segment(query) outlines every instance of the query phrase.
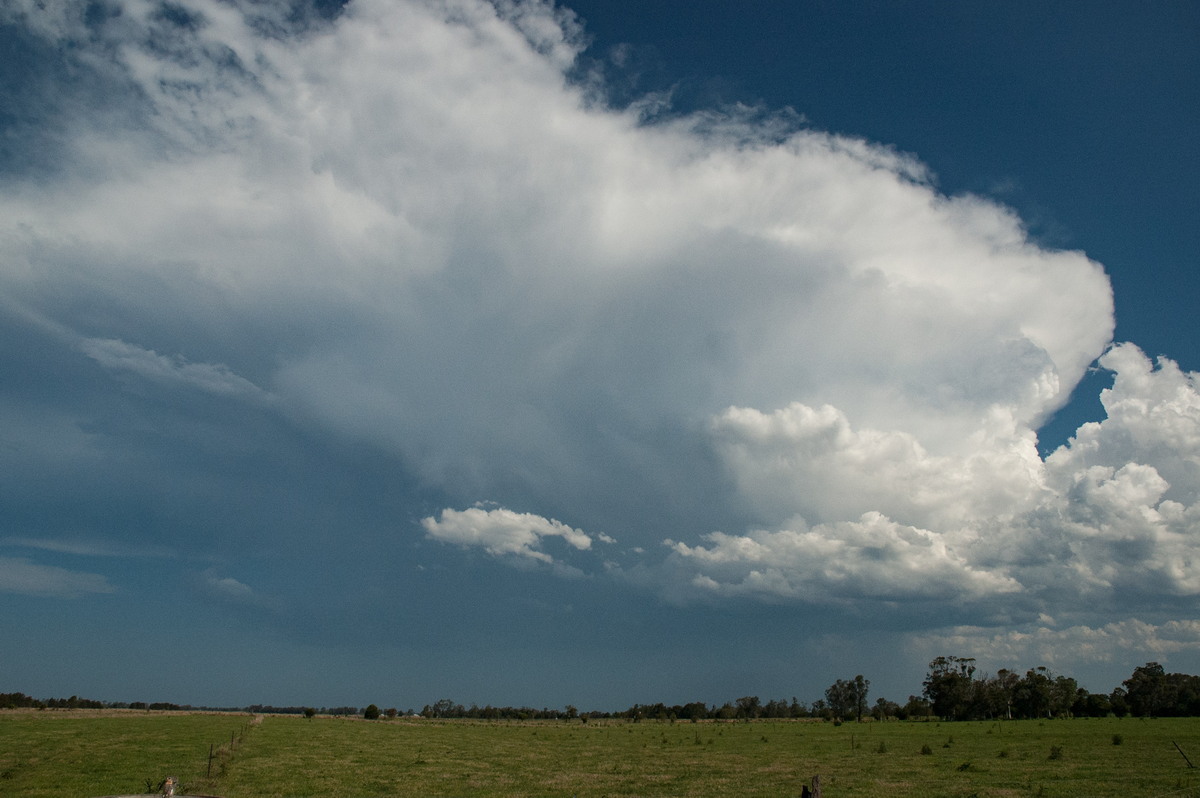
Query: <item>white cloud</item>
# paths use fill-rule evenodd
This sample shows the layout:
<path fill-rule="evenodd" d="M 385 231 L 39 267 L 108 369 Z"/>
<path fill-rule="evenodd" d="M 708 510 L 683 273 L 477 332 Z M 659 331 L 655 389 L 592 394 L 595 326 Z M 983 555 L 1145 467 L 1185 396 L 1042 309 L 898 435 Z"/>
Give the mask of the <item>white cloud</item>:
<path fill-rule="evenodd" d="M 695 571 L 695 581 L 716 592 L 755 593 L 774 598 L 873 596 L 867 581 L 891 595 L 917 598 L 941 588 L 964 596 L 1017 592 L 1053 607 L 1083 610 L 1099 603 L 1118 611 L 1174 597 L 1200 597 L 1200 505 L 1196 502 L 1200 445 L 1200 399 L 1196 378 L 1162 358 L 1156 370 L 1135 346 L 1124 343 L 1101 357 L 1100 365 L 1115 372 L 1114 386 L 1101 394 L 1109 417 L 1081 428 L 1074 439 L 1042 463 L 1030 431 L 1017 424 L 999 406 L 980 426 L 967 455 L 933 454 L 911 433 L 854 428 L 838 409 L 794 404 L 772 413 L 733 407 L 716 417 L 711 430 L 739 489 L 770 517 L 793 512 L 823 522 L 809 530 L 795 520 L 778 530 L 750 535 L 709 535 L 710 548 L 673 545 L 677 557 Z M 921 540 L 942 556 L 915 556 L 912 545 L 863 545 L 860 526 L 843 520 L 865 513 L 876 531 L 910 528 L 905 541 Z M 718 562 L 720 575 L 706 570 Z"/>
<path fill-rule="evenodd" d="M 103 575 L 69 570 L 62 568 L 37 564 L 23 558 L 0 557 L 0 592 L 4 592 L 43 597 L 76 598 L 90 594 L 115 593 L 115 588 L 111 586 Z"/>
<path fill-rule="evenodd" d="M 1008 408 L 996 407 L 980 421 L 964 454 L 931 454 L 914 434 L 892 429 L 854 429 L 843 412 L 827 404 L 819 408 L 795 403 L 769 414 L 750 408 L 731 407 L 713 420 L 713 432 L 719 449 L 743 493 L 752 497 L 760 510 L 784 516 L 798 512 L 815 521 L 853 519 L 867 512 L 879 512 L 908 524 L 952 529 L 970 519 L 1016 513 L 1034 506 L 1043 491 L 1040 461 L 1033 432 L 1014 423 Z"/>
<path fill-rule="evenodd" d="M 1069 443 L 1052 454 L 1047 460 L 1051 475 L 1068 480 L 1092 466 L 1120 469 L 1131 463 L 1152 467 L 1165 482 L 1165 497 L 1192 506 L 1200 497 L 1200 379 L 1196 374 L 1182 371 L 1174 361 L 1160 356 L 1156 365 L 1134 344 L 1123 344 L 1112 347 L 1099 361 L 1101 366 L 1115 373 L 1114 385 L 1100 393 L 1107 419 L 1081 426 Z"/>
<path fill-rule="evenodd" d="M 448 508 L 441 511 L 439 518 L 429 517 L 422 519 L 421 524 L 430 538 L 464 547 L 478 547 L 495 556 L 511 555 L 551 563 L 555 560 L 539 548 L 545 537 L 559 537 L 578 550 L 588 550 L 593 542 L 587 534 L 555 520 L 528 513 L 519 513 L 503 508 L 486 510 L 475 507 L 460 511 Z"/>
<path fill-rule="evenodd" d="M 1124 661 L 1129 652 L 1136 652 L 1147 660 L 1165 660 L 1172 654 L 1200 650 L 1200 621 L 1189 619 L 1154 624 L 1134 618 L 1096 626 L 1078 625 L 1057 629 L 1052 624 L 1000 630 L 977 627 L 964 627 L 913 636 L 906 644 L 916 652 L 957 652 L 963 656 L 973 656 L 996 667 L 1021 667 L 1036 663 L 1065 669 L 1092 662 Z"/>
<path fill-rule="evenodd" d="M 723 595 L 747 595 L 768 600 L 795 599 L 817 603 L 840 603 L 864 600 L 906 600 L 936 598 L 964 600 L 1018 591 L 1021 585 L 1002 574 L 972 567 L 941 535 L 897 523 L 874 511 L 855 521 L 806 527 L 800 518 L 792 528 L 771 532 L 761 531 L 739 536 L 715 533 L 704 536 L 710 546 L 692 546 L 667 540 L 677 563 L 697 571 L 690 584 L 697 589 Z"/>
<path fill-rule="evenodd" d="M 14 16 L 43 36 L 71 38 L 76 69 L 95 69 L 138 123 L 104 128 L 75 113 L 61 177 L 0 192 L 0 291 L 19 312 L 71 331 L 94 361 L 157 386 L 228 396 L 265 396 L 294 422 L 378 446 L 412 478 L 461 507 L 484 495 L 547 514 L 452 508 L 420 522 L 429 537 L 525 561 L 549 562 L 547 536 L 587 550 L 593 538 L 545 516 L 568 512 L 585 528 L 608 528 L 635 554 L 668 536 L 667 567 L 698 594 L 799 601 L 1012 597 L 1017 587 L 1045 602 L 1195 595 L 1200 442 L 1195 378 L 1162 359 L 1157 369 L 1132 345 L 1113 347 L 1100 363 L 1118 376 L 1104 399 L 1109 414 L 1043 463 L 1033 434 L 1108 345 L 1114 324 L 1110 286 L 1100 266 L 1079 253 L 1039 249 L 1010 210 L 977 197 L 942 197 L 916 159 L 860 140 L 806 130 L 746 108 L 645 123 L 639 110 L 608 110 L 565 76 L 582 38 L 570 15 L 548 4 L 438 0 L 354 0 L 336 22 L 292 31 L 279 7 L 193 0 L 180 4 L 198 23 L 175 27 L 150 4 L 127 0 L 116 15 L 78 36 L 81 17 L 23 2 Z M 166 351 L 205 352 L 203 363 L 145 348 Z M 717 512 L 733 524 L 704 538 Z"/>

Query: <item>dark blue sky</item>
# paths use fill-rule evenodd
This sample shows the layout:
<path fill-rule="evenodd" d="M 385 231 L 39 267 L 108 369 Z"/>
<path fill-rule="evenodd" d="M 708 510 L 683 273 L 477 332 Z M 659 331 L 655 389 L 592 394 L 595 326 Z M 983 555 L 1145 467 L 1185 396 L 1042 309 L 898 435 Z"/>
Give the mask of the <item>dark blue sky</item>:
<path fill-rule="evenodd" d="M 1200 336 L 1191 307 L 1196 293 L 1200 10 L 1193 4 L 578 2 L 573 20 L 544 3 L 353 0 L 336 16 L 294 4 L 96 2 L 86 8 L 18 0 L 0 10 L 0 624 L 24 644 L 0 650 L 1 689 L 123 700 L 418 707 L 436 700 L 619 709 L 636 702 L 818 697 L 833 680 L 866 674 L 877 695 L 905 699 L 936 655 L 976 656 L 985 670 L 1046 665 L 1106 692 L 1147 659 L 1194 672 L 1200 665 Z"/>

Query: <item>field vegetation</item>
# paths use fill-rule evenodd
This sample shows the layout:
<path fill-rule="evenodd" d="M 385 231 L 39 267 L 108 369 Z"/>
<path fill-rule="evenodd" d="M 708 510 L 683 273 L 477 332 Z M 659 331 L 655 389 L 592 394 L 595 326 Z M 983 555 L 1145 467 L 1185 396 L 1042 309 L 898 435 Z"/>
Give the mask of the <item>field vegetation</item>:
<path fill-rule="evenodd" d="M 1200 796 L 1200 770 L 1190 768 L 1184 753 L 1200 765 L 1200 718 L 1101 718 L 968 722 L 775 720 L 686 722 L 611 720 L 502 721 L 271 716 L 227 714 L 17 710 L 0 712 L 0 796 L 94 796 L 144 792 L 167 775 L 178 776 L 185 792 L 237 798 L 307 796 L 795 796 L 819 774 L 825 796 L 1128 796 Z M 209 746 L 216 752 L 209 776 Z"/>

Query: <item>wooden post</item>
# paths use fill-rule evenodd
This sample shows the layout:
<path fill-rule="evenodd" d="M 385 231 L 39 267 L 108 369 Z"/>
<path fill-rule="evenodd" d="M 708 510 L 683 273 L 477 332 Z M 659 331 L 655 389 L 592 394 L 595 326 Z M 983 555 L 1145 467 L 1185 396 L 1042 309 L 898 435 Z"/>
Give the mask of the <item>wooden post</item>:
<path fill-rule="evenodd" d="M 820 775 L 814 775 L 812 783 L 813 785 L 813 798 L 822 798 L 822 792 L 820 779 Z"/>
<path fill-rule="evenodd" d="M 208 757 L 208 762 L 207 777 L 211 777 L 211 769 L 213 757 L 214 756 L 213 747 L 214 744 L 210 743 L 210 749 Z"/>

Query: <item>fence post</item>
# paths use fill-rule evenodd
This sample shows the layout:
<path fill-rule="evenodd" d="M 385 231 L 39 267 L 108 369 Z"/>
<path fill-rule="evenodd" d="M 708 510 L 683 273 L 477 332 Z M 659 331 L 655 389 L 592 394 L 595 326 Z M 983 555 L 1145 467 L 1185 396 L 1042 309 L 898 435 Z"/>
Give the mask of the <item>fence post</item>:
<path fill-rule="evenodd" d="M 211 769 L 213 757 L 213 743 L 210 743 L 210 749 L 208 759 L 207 777 L 211 777 Z"/>
<path fill-rule="evenodd" d="M 820 777 L 819 775 L 814 775 L 812 783 L 813 785 L 813 798 L 822 798 L 822 793 Z"/>

